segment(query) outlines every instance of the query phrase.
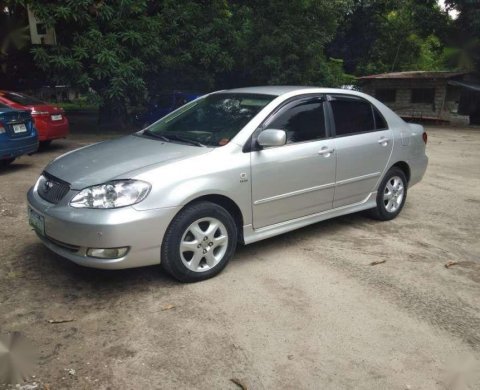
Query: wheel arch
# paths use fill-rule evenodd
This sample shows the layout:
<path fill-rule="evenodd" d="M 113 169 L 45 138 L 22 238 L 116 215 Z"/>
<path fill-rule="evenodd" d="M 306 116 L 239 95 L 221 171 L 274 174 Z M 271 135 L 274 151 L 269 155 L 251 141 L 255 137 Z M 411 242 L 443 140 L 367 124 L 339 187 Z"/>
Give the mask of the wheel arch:
<path fill-rule="evenodd" d="M 404 161 L 399 161 L 397 162 L 391 166 L 391 168 L 396 167 L 397 167 L 403 171 L 406 177 L 408 183 L 410 182 L 411 174 L 410 166 Z"/>
<path fill-rule="evenodd" d="M 235 201 L 228 197 L 224 195 L 216 194 L 207 194 L 195 198 L 191 200 L 182 207 L 182 210 L 192 204 L 203 201 L 208 201 L 216 204 L 222 207 L 228 211 L 232 216 L 234 220 L 237 227 L 238 241 L 244 244 L 243 234 L 244 218 L 240 208 Z"/>

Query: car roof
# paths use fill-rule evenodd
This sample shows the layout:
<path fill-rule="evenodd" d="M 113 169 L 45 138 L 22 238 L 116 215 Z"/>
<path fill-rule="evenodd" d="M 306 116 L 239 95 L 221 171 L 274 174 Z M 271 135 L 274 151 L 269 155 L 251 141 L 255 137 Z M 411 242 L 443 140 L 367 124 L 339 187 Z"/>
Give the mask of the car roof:
<path fill-rule="evenodd" d="M 241 93 L 246 93 L 259 94 L 279 96 L 287 93 L 296 91 L 298 90 L 315 89 L 319 87 L 305 86 L 254 86 L 256 87 L 251 87 L 237 88 L 228 90 L 220 91 L 218 92 Z"/>
<path fill-rule="evenodd" d="M 340 88 L 329 88 L 314 86 L 257 86 L 253 87 L 248 87 L 231 89 L 227 90 L 218 91 L 215 93 L 243 93 L 260 94 L 276 96 L 280 96 L 288 93 L 297 92 L 306 93 L 310 90 L 315 93 L 329 93 L 357 95 L 358 96 L 362 95 L 360 92 L 352 89 Z"/>

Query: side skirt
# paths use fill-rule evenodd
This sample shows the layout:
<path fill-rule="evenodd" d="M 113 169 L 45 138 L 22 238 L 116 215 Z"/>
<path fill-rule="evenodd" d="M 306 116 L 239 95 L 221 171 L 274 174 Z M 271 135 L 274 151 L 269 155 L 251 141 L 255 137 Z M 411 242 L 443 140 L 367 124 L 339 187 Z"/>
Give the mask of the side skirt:
<path fill-rule="evenodd" d="M 245 245 L 281 234 L 312 224 L 325 220 L 348 214 L 370 209 L 376 207 L 376 199 L 377 193 L 376 191 L 369 194 L 363 201 L 353 204 L 298 218 L 291 220 L 268 226 L 257 229 L 254 229 L 252 225 L 247 225 L 243 227 L 244 241 Z"/>

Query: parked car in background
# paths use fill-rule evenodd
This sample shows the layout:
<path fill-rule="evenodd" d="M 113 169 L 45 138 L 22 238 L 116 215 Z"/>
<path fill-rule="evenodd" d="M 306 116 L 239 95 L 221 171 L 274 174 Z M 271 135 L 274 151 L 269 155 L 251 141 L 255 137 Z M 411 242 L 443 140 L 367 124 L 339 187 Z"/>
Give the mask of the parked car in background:
<path fill-rule="evenodd" d="M 0 90 L 0 102 L 12 108 L 22 110 L 29 110 L 34 121 L 34 125 L 38 132 L 38 137 L 40 142 L 47 145 L 53 140 L 66 137 L 69 133 L 69 123 L 63 109 L 59 107 L 42 101 L 36 98 L 18 92 L 6 91 Z"/>
<path fill-rule="evenodd" d="M 201 96 L 201 94 L 194 92 L 188 92 L 174 91 L 170 93 L 161 93 L 152 97 L 146 111 L 139 113 L 135 116 L 136 121 L 140 126 L 145 127 L 153 123 L 174 110 L 191 101 Z"/>
<path fill-rule="evenodd" d="M 35 152 L 38 148 L 38 135 L 33 123 L 32 118 L 29 111 L 21 111 L 12 109 L 7 106 L 0 103 L 0 166 L 5 166 L 11 163 L 18 157 L 25 154 L 29 154 Z"/>
<path fill-rule="evenodd" d="M 81 265 L 114 269 L 158 264 L 180 281 L 197 281 L 214 276 L 224 268 L 234 253 L 238 242 L 248 244 L 336 216 L 367 210 L 377 219 L 387 221 L 397 217 L 405 203 L 408 190 L 422 179 L 429 159 L 425 155 L 427 136 L 422 126 L 406 123 L 392 111 L 373 97 L 357 92 L 338 89 L 269 86 L 236 89 L 212 93 L 187 104 L 143 130 L 129 136 L 84 147 L 56 159 L 49 164 L 28 194 L 30 222 L 45 245 L 55 252 Z"/>

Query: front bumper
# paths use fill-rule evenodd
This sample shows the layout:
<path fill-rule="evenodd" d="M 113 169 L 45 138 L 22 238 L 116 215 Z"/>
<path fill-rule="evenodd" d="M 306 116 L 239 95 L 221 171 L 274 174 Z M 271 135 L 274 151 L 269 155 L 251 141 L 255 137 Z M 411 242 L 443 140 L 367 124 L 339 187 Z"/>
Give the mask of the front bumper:
<path fill-rule="evenodd" d="M 116 209 L 79 209 L 68 206 L 68 200 L 74 195 L 70 193 L 58 204 L 52 204 L 42 199 L 32 187 L 27 194 L 29 207 L 44 218 L 45 234 L 37 234 L 44 244 L 54 252 L 80 265 L 96 268 L 109 269 L 120 269 L 159 264 L 161 248 L 164 234 L 170 222 L 181 207 L 166 208 L 143 211 L 138 211 L 131 207 L 127 207 Z M 87 248 L 113 248 L 129 246 L 130 250 L 124 257 L 113 259 L 101 259 L 86 256 Z"/>

